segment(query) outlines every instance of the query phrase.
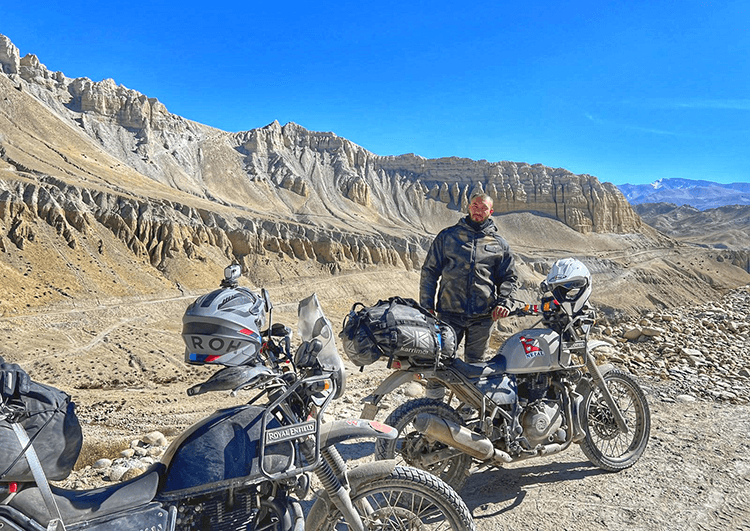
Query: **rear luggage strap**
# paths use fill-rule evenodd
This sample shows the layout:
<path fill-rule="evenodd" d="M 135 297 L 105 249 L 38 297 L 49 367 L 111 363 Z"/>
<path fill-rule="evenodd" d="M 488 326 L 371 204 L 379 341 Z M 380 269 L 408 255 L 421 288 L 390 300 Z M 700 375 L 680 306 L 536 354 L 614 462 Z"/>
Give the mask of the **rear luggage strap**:
<path fill-rule="evenodd" d="M 35 481 L 44 501 L 50 516 L 50 520 L 47 527 L 47 531 L 66 531 L 59 508 L 56 502 L 33 445 L 29 444 L 29 439 L 25 430 L 21 424 L 14 422 L 11 424 L 22 448 L 27 447 L 25 453 L 30 468 Z"/>

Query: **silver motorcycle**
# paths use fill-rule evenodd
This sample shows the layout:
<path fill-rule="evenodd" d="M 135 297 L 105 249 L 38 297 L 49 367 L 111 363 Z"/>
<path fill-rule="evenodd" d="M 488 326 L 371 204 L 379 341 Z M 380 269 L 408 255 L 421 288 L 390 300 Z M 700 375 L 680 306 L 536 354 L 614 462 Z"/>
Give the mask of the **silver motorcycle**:
<path fill-rule="evenodd" d="M 468 364 L 453 356 L 437 356 L 433 363 L 426 365 L 423 359 L 395 358 L 388 364 L 394 370 L 364 402 L 362 418 L 375 419 L 380 409 L 381 400 L 400 386 L 415 381 L 436 384 L 447 391 L 447 400 L 420 398 L 405 402 L 387 416 L 384 422 L 399 431 L 397 439 L 376 441 L 375 457 L 379 460 L 396 458 L 408 464 L 432 472 L 460 491 L 469 474 L 472 464 L 488 467 L 559 453 L 577 443 L 593 464 L 607 471 L 618 471 L 634 465 L 646 448 L 650 432 L 650 412 L 644 393 L 632 375 L 609 364 L 597 367 L 593 351 L 610 344 L 589 338 L 595 320 L 595 312 L 588 303 L 591 290 L 591 277 L 584 265 L 575 259 L 565 259 L 555 263 L 542 286 L 543 293 L 552 292 L 539 305 L 522 307 L 511 314 L 542 316 L 533 326 L 511 336 L 488 362 Z"/>

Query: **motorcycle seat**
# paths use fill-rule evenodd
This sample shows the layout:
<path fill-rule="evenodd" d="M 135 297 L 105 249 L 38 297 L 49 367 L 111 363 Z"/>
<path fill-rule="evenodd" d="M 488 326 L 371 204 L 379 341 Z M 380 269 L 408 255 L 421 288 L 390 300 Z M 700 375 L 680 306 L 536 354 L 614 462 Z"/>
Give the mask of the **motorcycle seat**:
<path fill-rule="evenodd" d="M 506 358 L 502 355 L 498 355 L 490 360 L 476 363 L 467 363 L 457 358 L 453 359 L 453 367 L 457 369 L 469 379 L 477 379 L 483 377 L 487 377 L 506 372 Z"/>
<path fill-rule="evenodd" d="M 73 524 L 90 520 L 143 505 L 153 500 L 156 494 L 160 478 L 166 468 L 162 463 L 154 463 L 142 474 L 130 480 L 110 486 L 87 490 L 71 490 L 50 486 L 64 524 Z M 20 490 L 11 501 L 9 505 L 46 527 L 51 519 L 39 488 L 33 487 Z"/>

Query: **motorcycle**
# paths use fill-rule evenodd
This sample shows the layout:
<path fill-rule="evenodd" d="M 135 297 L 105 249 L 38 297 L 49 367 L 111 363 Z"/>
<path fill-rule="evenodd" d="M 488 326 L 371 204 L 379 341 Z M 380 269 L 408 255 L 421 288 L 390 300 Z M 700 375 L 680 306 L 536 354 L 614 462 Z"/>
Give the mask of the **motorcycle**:
<path fill-rule="evenodd" d="M 265 288 L 260 297 L 236 285 L 240 266 L 229 266 L 221 289 L 199 298 L 188 308 L 182 320 L 187 362 L 222 366 L 209 379 L 188 389 L 190 397 L 218 391 L 249 392 L 254 395 L 244 404 L 222 409 L 193 425 L 169 446 L 163 458 L 133 480 L 91 490 L 66 490 L 50 485 L 24 432 L 20 436 L 34 481 L 0 481 L 0 529 L 33 531 L 54 530 L 317 530 L 348 528 L 358 530 L 432 528 L 474 531 L 474 522 L 466 505 L 447 484 L 422 470 L 398 465 L 392 460 L 367 463 L 349 470 L 336 445 L 355 438 L 393 439 L 397 432 L 387 425 L 362 419 L 323 421 L 324 411 L 345 389 L 345 372 L 333 339 L 332 327 L 324 315 L 315 294 L 299 302 L 299 331 L 302 341 L 293 355 L 290 348 L 291 329 L 279 323 L 271 324 L 272 305 Z M 0 408 L 0 420 L 6 419 L 17 433 L 24 414 L 17 401 L 4 399 Z M 312 493 L 312 473 L 321 485 L 305 518 L 300 501 Z M 266 320 L 260 314 L 268 315 L 269 329 L 260 331 Z"/>
<path fill-rule="evenodd" d="M 481 467 L 495 467 L 522 460 L 559 453 L 577 443 L 592 463 L 607 471 L 618 471 L 634 465 L 646 448 L 650 432 L 650 412 L 644 392 L 630 374 L 609 364 L 597 367 L 593 351 L 610 344 L 589 338 L 597 314 L 588 301 L 591 291 L 591 275 L 579 260 L 565 259 L 556 262 L 541 287 L 545 296 L 539 305 L 525 305 L 510 314 L 521 316 L 542 316 L 533 326 L 509 337 L 488 362 L 468 364 L 453 356 L 439 355 L 431 365 L 406 357 L 391 360 L 390 367 L 395 370 L 364 401 L 361 418 L 376 419 L 381 399 L 400 386 L 416 380 L 448 391 L 447 401 L 428 398 L 413 399 L 402 404 L 389 414 L 384 422 L 398 430 L 398 438 L 377 440 L 375 454 L 377 460 L 400 458 L 407 464 L 432 472 L 460 491 L 474 462 Z"/>

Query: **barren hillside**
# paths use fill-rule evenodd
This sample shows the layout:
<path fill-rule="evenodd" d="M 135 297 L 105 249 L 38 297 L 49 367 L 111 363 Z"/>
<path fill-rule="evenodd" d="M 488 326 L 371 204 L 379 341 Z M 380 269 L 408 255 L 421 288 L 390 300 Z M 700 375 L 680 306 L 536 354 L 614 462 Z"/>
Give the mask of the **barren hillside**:
<path fill-rule="evenodd" d="M 750 205 L 729 205 L 716 208 L 701 210 L 688 205 L 677 206 L 671 203 L 643 203 L 633 207 L 646 223 L 663 233 L 685 242 L 723 249 L 731 249 L 737 251 L 750 251 Z"/>

